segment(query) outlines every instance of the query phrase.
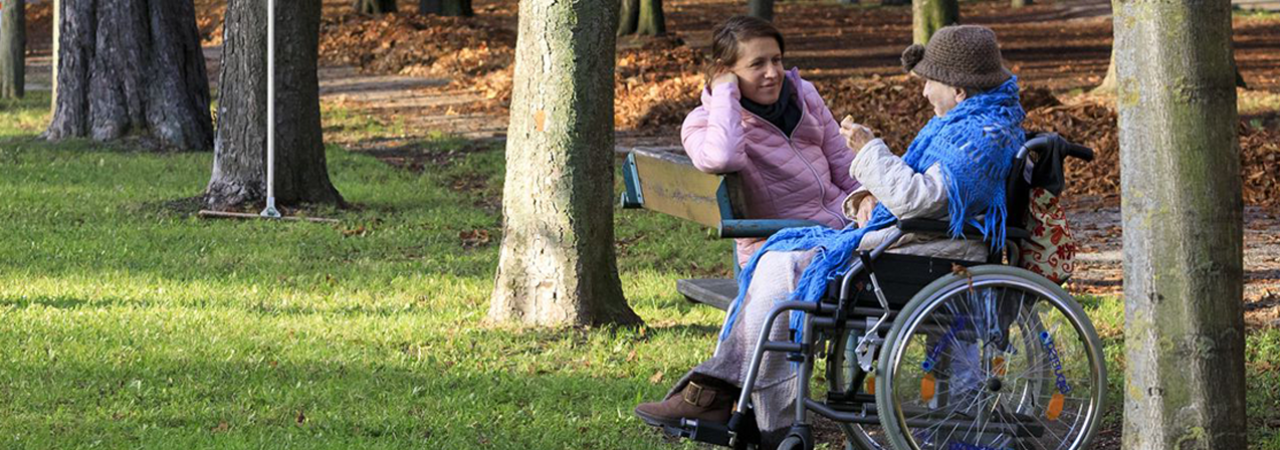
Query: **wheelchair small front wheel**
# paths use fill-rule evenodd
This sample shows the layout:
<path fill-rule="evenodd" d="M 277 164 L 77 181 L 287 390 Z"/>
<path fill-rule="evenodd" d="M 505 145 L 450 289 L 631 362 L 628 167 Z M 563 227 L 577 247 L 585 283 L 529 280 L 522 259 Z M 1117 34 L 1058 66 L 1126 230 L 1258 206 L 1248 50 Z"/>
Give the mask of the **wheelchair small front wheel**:
<path fill-rule="evenodd" d="M 1089 319 L 1073 298 L 1052 282 L 1020 268 L 988 265 L 968 268 L 968 273 L 947 275 L 925 287 L 904 308 L 889 331 L 878 362 L 882 388 L 875 393 L 880 420 L 889 441 L 899 450 L 924 450 L 985 448 L 1000 449 L 1085 449 L 1099 427 L 1106 384 L 1105 363 L 1101 343 Z"/>
<path fill-rule="evenodd" d="M 804 442 L 798 437 L 793 436 L 789 436 L 781 442 L 777 448 L 777 450 L 808 450 L 804 448 Z"/>

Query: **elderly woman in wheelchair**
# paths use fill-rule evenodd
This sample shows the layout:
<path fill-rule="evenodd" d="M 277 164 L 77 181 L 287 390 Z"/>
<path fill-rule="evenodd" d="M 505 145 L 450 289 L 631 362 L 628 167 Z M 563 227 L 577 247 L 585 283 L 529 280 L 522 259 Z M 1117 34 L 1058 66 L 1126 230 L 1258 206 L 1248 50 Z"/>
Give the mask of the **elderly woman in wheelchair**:
<path fill-rule="evenodd" d="M 814 445 L 808 411 L 833 419 L 855 448 L 938 449 L 1086 449 L 1101 417 L 1106 377 L 1100 342 L 1083 309 L 1057 284 L 1023 269 L 1002 265 L 1005 253 L 1028 235 L 1019 227 L 1026 211 L 1026 192 L 1037 183 L 1027 166 L 1067 155 L 1091 159 L 1091 152 L 1050 135 L 1027 141 L 1020 124 L 1025 116 L 1019 103 L 1017 79 L 1003 67 L 994 33 L 980 26 L 954 26 L 940 29 L 925 47 L 914 45 L 903 53 L 904 69 L 926 80 L 924 93 L 936 112 L 900 159 L 867 129 L 846 118 L 841 130 L 856 153 L 849 171 L 863 185 L 846 198 L 845 211 L 857 224 L 840 230 L 818 227 L 783 230 L 769 239 L 741 271 L 739 295 L 729 309 L 714 355 L 684 376 L 663 401 L 638 405 L 635 413 L 645 421 L 682 437 L 737 448 L 811 449 Z M 816 362 L 825 363 L 825 392 L 811 396 Z"/>

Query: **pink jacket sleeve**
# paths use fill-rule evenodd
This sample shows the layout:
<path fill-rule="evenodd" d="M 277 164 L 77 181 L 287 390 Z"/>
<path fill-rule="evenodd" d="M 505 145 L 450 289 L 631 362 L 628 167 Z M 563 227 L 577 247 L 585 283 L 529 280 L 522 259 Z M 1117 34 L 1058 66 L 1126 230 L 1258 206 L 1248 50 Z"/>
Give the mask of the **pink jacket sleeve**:
<path fill-rule="evenodd" d="M 824 125 L 824 136 L 822 148 L 830 167 L 832 182 L 837 186 L 847 195 L 859 187 L 860 183 L 850 176 L 850 167 L 853 160 L 853 153 L 849 148 L 844 138 L 840 133 L 840 126 L 823 101 L 819 110 L 819 119 Z"/>
<path fill-rule="evenodd" d="M 697 108 L 688 115 L 682 126 L 682 144 L 695 167 L 701 171 L 711 173 L 727 173 L 740 171 L 747 166 L 748 160 L 745 149 L 745 143 L 741 112 L 737 108 L 740 96 L 736 83 L 724 83 L 713 88 L 710 102 Z"/>

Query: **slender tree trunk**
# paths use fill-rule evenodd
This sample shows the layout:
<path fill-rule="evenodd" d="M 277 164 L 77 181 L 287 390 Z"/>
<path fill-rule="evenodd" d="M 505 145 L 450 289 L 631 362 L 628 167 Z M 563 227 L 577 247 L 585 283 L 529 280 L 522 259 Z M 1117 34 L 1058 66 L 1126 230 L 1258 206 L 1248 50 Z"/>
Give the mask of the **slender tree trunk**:
<path fill-rule="evenodd" d="M 637 34 L 649 36 L 660 36 L 666 34 L 665 21 L 662 5 L 662 0 L 641 0 L 640 7 Z"/>
<path fill-rule="evenodd" d="M 1232 28 L 1229 2 L 1174 1 L 1119 1 L 1114 2 L 1115 54 L 1120 133 L 1124 255 L 1126 369 L 1124 449 L 1242 449 L 1246 447 L 1244 348 L 1242 293 L 1242 187 L 1237 131 L 1238 124 L 1231 44 Z"/>
<path fill-rule="evenodd" d="M 748 0 L 749 15 L 758 18 L 769 21 L 773 21 L 774 11 L 774 0 Z"/>
<path fill-rule="evenodd" d="M 617 323 L 640 323 L 640 318 L 630 309 L 622 293 L 615 260 L 613 222 L 613 78 L 616 46 L 615 36 L 619 4 L 617 0 L 569 2 L 553 0 L 522 0 L 519 5 L 519 22 L 503 202 L 504 234 L 489 316 L 493 320 L 545 325 Z"/>
<path fill-rule="evenodd" d="M 658 36 L 666 34 L 665 19 L 661 0 L 622 0 L 619 24 L 617 35 L 622 36 L 634 34 L 648 36 Z"/>
<path fill-rule="evenodd" d="M 640 7 L 640 0 L 621 0 L 618 29 L 617 30 L 617 36 L 624 36 L 636 34 L 639 25 Z"/>
<path fill-rule="evenodd" d="M 959 23 L 960 14 L 958 0 L 913 0 L 913 34 L 914 42 L 920 44 L 926 44 L 935 31 L 945 26 Z"/>
<path fill-rule="evenodd" d="M 45 136 L 54 140 L 71 137 L 91 137 L 98 140 L 109 140 L 131 135 L 147 135 L 182 149 L 209 150 L 213 140 L 208 80 L 191 0 L 98 0 L 90 1 L 58 2 L 58 39 L 55 44 L 57 60 L 54 114 Z"/>
<path fill-rule="evenodd" d="M 430 14 L 434 15 L 456 17 L 469 17 L 474 15 L 471 0 L 420 0 L 419 7 L 419 13 L 426 15 Z"/>
<path fill-rule="evenodd" d="M 25 9 L 24 0 L 0 0 L 4 4 L 0 9 L 0 98 L 20 98 L 24 96 L 25 90 L 25 48 L 26 44 L 25 19 Z"/>
<path fill-rule="evenodd" d="M 212 209 L 225 209 L 248 202 L 259 202 L 266 197 L 266 177 L 267 63 L 266 59 L 267 27 L 266 3 L 258 0 L 230 0 L 226 11 L 223 60 L 218 111 L 219 122 L 212 175 L 206 191 L 206 202 Z M 320 1 L 276 1 L 276 36 L 275 193 L 280 204 L 321 203 L 342 205 L 344 201 L 329 179 L 321 129 L 317 69 L 320 10 Z"/>
<path fill-rule="evenodd" d="M 1033 4 L 1033 0 L 1011 0 L 1011 6 L 1014 8 L 1021 8 Z"/>
<path fill-rule="evenodd" d="M 393 13 L 397 11 L 397 0 L 355 0 L 354 7 L 357 13 L 368 14 L 378 14 Z"/>

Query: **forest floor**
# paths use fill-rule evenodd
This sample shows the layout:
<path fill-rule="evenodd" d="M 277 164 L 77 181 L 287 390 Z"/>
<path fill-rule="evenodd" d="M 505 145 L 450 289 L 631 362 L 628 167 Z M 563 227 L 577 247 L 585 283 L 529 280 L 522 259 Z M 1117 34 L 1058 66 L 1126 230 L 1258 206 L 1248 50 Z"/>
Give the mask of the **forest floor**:
<path fill-rule="evenodd" d="M 516 19 L 516 0 L 475 0 L 476 17 L 466 19 L 423 17 L 413 14 L 413 2 L 402 1 L 400 14 L 372 18 L 351 13 L 348 0 L 325 0 L 321 45 L 321 86 L 326 120 L 365 122 L 355 132 L 326 121 L 326 140 L 415 172 L 431 171 L 442 162 L 464 159 L 502 142 L 506 131 Z M 1106 73 L 1111 43 L 1110 3 L 1096 0 L 1061 0 L 1010 10 L 1006 2 L 984 1 L 962 3 L 962 21 L 991 26 L 998 34 L 1006 60 L 1022 82 L 1029 129 L 1053 131 L 1097 149 L 1099 157 L 1092 165 L 1068 164 L 1071 185 L 1065 200 L 1082 249 L 1076 274 L 1069 286 L 1072 292 L 1112 297 L 1122 294 L 1118 148 L 1115 111 L 1109 98 L 1088 93 Z M 802 0 L 777 3 L 777 24 L 787 37 L 787 66 L 800 67 L 802 76 L 814 82 L 837 117 L 849 114 L 885 135 L 893 148 L 902 149 L 930 114 L 915 82 L 901 74 L 898 55 L 910 40 L 910 9 Z M 1236 59 L 1248 89 L 1238 89 L 1246 220 L 1245 241 L 1246 321 L 1252 332 L 1280 328 L 1280 173 L 1274 166 L 1280 159 L 1280 13 L 1240 11 L 1233 18 Z M 622 38 L 619 42 L 615 97 L 618 146 L 676 147 L 683 115 L 698 104 L 701 66 L 713 24 L 742 10 L 741 2 L 722 0 L 667 0 L 665 6 L 669 35 L 662 38 Z M 49 89 L 49 11 L 46 3 L 30 5 L 30 86 Z M 220 54 L 223 1 L 196 0 L 199 25 L 215 90 Z M 690 268 L 702 275 L 729 274 L 725 264 Z M 437 147 L 441 139 L 465 142 L 442 153 Z M 1280 422 L 1261 422 L 1251 427 L 1280 427 Z M 1107 430 L 1112 442 L 1119 436 L 1117 427 Z M 463 179 L 463 189 L 483 181 Z"/>

